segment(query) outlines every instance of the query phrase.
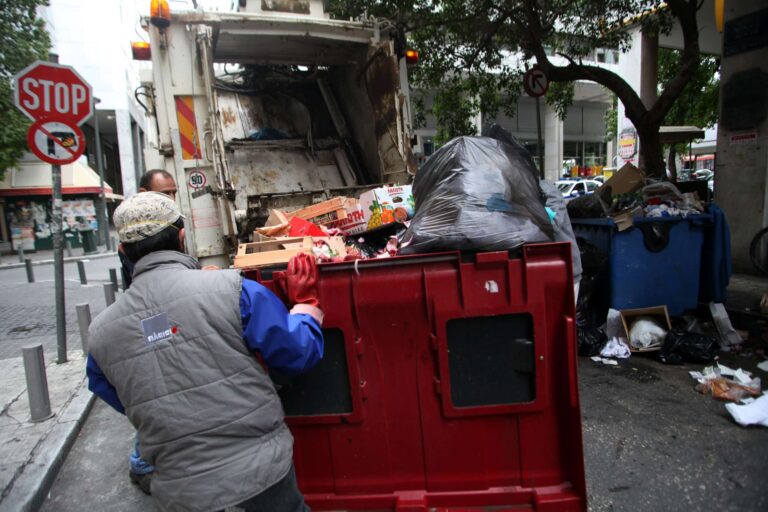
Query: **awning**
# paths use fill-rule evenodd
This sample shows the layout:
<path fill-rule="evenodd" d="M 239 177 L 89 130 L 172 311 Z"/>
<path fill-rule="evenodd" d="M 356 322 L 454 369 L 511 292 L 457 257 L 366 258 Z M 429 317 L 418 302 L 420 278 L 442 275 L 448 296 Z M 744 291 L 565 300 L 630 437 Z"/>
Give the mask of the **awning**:
<path fill-rule="evenodd" d="M 661 144 L 673 144 L 687 142 L 698 139 L 703 139 L 705 136 L 705 131 L 702 129 L 695 126 L 662 126 L 659 130 L 660 140 Z"/>
<path fill-rule="evenodd" d="M 4 178 L 0 183 L 0 197 L 52 195 L 51 170 L 51 165 L 38 161 L 22 161 L 16 167 L 6 170 Z M 71 195 L 98 194 L 101 192 L 99 175 L 93 169 L 79 160 L 70 164 L 62 165 L 62 195 Z M 109 184 L 104 182 L 105 198 L 109 200 L 123 200 L 123 195 L 115 194 Z"/>

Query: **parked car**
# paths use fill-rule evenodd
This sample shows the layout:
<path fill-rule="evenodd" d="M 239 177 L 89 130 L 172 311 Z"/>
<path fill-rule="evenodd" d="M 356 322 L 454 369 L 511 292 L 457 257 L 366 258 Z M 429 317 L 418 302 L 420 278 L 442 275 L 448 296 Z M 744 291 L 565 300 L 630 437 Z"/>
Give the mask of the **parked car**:
<path fill-rule="evenodd" d="M 700 169 L 691 174 L 693 180 L 703 180 L 708 181 L 712 179 L 714 175 L 714 171 L 707 169 Z"/>
<path fill-rule="evenodd" d="M 597 175 L 599 176 L 595 176 L 591 177 L 592 180 L 597 181 L 602 184 L 603 182 L 604 184 L 606 180 L 605 176 L 601 175 Z"/>
<path fill-rule="evenodd" d="M 555 183 L 563 195 L 563 197 L 567 200 L 583 195 L 592 193 L 602 185 L 599 181 L 591 180 L 584 180 L 574 181 L 562 180 Z"/>

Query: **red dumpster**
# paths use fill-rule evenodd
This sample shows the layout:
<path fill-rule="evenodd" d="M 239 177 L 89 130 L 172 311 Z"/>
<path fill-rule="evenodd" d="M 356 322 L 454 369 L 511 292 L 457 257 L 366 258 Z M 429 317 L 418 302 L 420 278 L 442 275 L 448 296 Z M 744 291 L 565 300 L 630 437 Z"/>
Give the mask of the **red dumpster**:
<path fill-rule="evenodd" d="M 324 265 L 320 266 L 319 293 L 325 313 L 325 357 L 311 372 L 283 384 L 280 394 L 295 441 L 295 465 L 301 490 L 312 510 L 386 510 L 393 511 L 487 510 L 587 511 L 576 366 L 573 286 L 569 244 L 525 245 L 517 255 L 501 252 L 475 254 L 443 253 Z M 249 276 L 270 284 L 268 271 L 252 271 Z"/>

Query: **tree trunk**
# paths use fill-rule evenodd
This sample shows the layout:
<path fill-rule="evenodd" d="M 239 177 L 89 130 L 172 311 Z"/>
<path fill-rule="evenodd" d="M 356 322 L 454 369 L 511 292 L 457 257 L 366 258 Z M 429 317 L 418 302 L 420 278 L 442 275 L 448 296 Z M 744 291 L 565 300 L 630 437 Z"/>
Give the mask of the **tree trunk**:
<path fill-rule="evenodd" d="M 646 172 L 646 177 L 667 180 L 665 163 L 663 157 L 663 149 L 660 141 L 659 126 L 643 126 L 637 130 L 639 139 L 640 149 L 640 167 Z"/>
<path fill-rule="evenodd" d="M 676 157 L 677 153 L 675 144 L 671 144 L 669 148 L 668 156 L 667 161 L 667 167 L 669 171 L 669 177 L 671 181 L 676 182 L 678 178 L 677 174 Z"/>

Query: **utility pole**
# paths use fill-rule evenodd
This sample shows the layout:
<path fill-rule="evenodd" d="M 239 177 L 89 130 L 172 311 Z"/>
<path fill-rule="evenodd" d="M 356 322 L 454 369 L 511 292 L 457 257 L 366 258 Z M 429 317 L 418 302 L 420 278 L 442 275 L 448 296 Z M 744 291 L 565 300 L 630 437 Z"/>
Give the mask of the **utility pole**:
<path fill-rule="evenodd" d="M 99 122 L 98 112 L 95 106 L 101 102 L 99 98 L 93 97 L 94 126 L 96 150 L 97 168 L 100 180 L 100 194 L 98 214 L 99 236 L 103 238 L 106 250 L 111 252 L 111 242 L 109 234 L 109 228 L 108 224 L 104 181 L 103 158 L 101 146 Z"/>

